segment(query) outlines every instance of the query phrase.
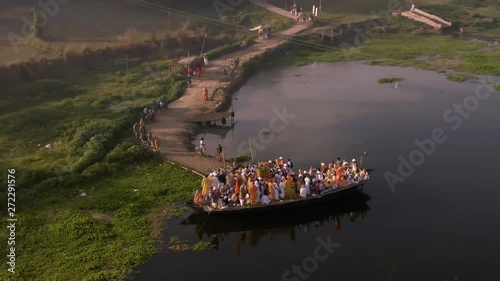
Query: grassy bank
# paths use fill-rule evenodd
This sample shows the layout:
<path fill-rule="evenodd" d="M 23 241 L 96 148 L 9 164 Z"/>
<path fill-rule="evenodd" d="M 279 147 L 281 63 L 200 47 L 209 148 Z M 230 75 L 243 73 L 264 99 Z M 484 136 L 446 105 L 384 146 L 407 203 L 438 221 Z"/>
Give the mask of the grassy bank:
<path fill-rule="evenodd" d="M 170 164 L 161 164 L 154 154 L 141 146 L 124 140 L 131 135 L 131 124 L 138 118 L 140 109 L 164 95 L 172 101 L 181 96 L 185 88 L 185 81 L 179 73 L 167 67 L 168 61 L 158 58 L 131 58 L 128 63 L 128 74 L 123 60 L 113 60 L 95 64 L 94 71 L 86 71 L 78 64 L 56 62 L 44 75 L 49 78 L 23 83 L 12 83 L 1 90 L 5 98 L 0 106 L 4 114 L 0 118 L 6 129 L 0 133 L 1 152 L 0 166 L 4 172 L 7 168 L 16 169 L 17 253 L 16 279 L 5 270 L 0 273 L 1 280 L 91 280 L 115 280 L 148 259 L 154 250 L 153 245 L 155 237 L 150 236 L 153 220 L 145 217 L 159 207 L 167 208 L 169 202 L 190 197 L 191 190 L 198 185 L 198 177 Z M 8 233 L 4 228 L 0 234 L 2 240 L 6 239 Z M 0 197 L 6 202 L 6 195 L 3 189 Z M 6 182 L 6 173 L 1 173 L 2 182 Z M 54 149 L 44 149 L 45 144 L 51 144 Z"/>
<path fill-rule="evenodd" d="M 163 214 L 171 215 L 174 201 L 191 198 L 191 193 L 199 184 L 199 177 L 176 166 L 158 161 L 150 161 L 135 168 L 131 166 L 105 178 L 94 178 L 89 182 L 73 185 L 67 184 L 57 189 L 18 194 L 16 202 L 20 208 L 17 212 L 18 223 L 16 229 L 16 249 L 17 261 L 15 278 L 4 269 L 0 274 L 0 280 L 123 280 L 124 275 L 130 273 L 131 269 L 145 263 L 156 250 L 154 242 L 158 237 L 159 231 L 163 226 Z M 3 229 L 0 238 L 5 241 L 8 235 Z M 87 196 L 80 196 L 83 192 Z"/>

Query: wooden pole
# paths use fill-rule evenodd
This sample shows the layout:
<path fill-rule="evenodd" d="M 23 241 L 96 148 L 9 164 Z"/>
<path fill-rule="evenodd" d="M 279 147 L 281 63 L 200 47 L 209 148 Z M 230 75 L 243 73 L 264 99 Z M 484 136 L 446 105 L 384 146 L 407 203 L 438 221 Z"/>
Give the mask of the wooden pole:
<path fill-rule="evenodd" d="M 223 160 L 223 164 L 224 170 L 226 169 L 226 165 L 225 156 L 224 149 L 222 145 L 221 138 L 222 137 L 218 136 L 219 140 L 220 145 L 221 143 L 222 150 L 221 155 Z"/>
<path fill-rule="evenodd" d="M 205 43 L 206 37 L 207 39 L 207 34 L 205 33 L 201 49 L 200 55 L 204 54 L 203 53 Z"/>
<path fill-rule="evenodd" d="M 125 54 L 126 69 L 126 71 L 127 75 L 129 73 L 128 64 L 128 56 L 129 55 Z"/>
<path fill-rule="evenodd" d="M 331 41 L 333 41 L 333 29 L 331 29 Z"/>
<path fill-rule="evenodd" d="M 251 143 L 250 138 L 248 138 L 250 151 L 251 153 L 252 165 L 254 163 L 254 159 L 253 154 L 252 147 Z"/>
<path fill-rule="evenodd" d="M 325 30 L 323 28 L 322 33 L 322 40 L 324 37 Z"/>

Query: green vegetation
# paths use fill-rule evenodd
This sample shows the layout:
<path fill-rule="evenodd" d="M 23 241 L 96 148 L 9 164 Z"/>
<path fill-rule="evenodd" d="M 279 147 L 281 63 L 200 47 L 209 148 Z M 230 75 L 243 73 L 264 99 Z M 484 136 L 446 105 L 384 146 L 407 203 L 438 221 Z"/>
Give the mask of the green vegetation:
<path fill-rule="evenodd" d="M 460 82 L 464 82 L 470 79 L 473 79 L 474 77 L 469 75 L 459 74 L 450 74 L 452 75 L 447 75 L 446 78 L 451 81 Z"/>
<path fill-rule="evenodd" d="M 454 67 L 455 70 L 460 71 L 473 73 L 480 74 L 487 74 L 491 75 L 500 76 L 500 50 L 496 49 L 495 51 L 483 52 L 468 52 L 454 56 L 464 62 Z"/>
<path fill-rule="evenodd" d="M 41 276 L 55 280 L 121 280 L 131 269 L 144 263 L 156 250 L 153 243 L 157 237 L 152 231 L 152 223 L 156 228 L 161 228 L 163 218 L 156 216 L 158 208 L 164 209 L 175 201 L 190 198 L 194 189 L 199 186 L 199 177 L 176 166 L 155 161 L 150 161 L 135 168 L 130 166 L 109 177 L 94 177 L 86 183 L 72 184 L 61 182 L 58 187 L 47 186 L 45 190 L 39 189 L 28 192 L 18 192 L 17 197 L 18 206 L 17 214 L 19 223 L 16 229 L 18 245 L 16 245 L 18 262 L 16 269 L 18 280 L 37 280 Z M 0 239 L 5 241 L 7 237 L 6 230 L 1 230 Z M 7 270 L 0 273 L 1 280 L 7 280 Z"/>
<path fill-rule="evenodd" d="M 182 251 L 190 249 L 189 241 L 181 241 L 179 237 L 175 236 L 171 236 L 169 239 L 169 249 L 176 251 Z"/>
<path fill-rule="evenodd" d="M 212 243 L 209 242 L 199 241 L 193 245 L 193 250 L 196 251 L 208 251 L 213 249 L 213 247 Z"/>
<path fill-rule="evenodd" d="M 388 78 L 379 78 L 377 82 L 380 84 L 391 83 L 397 82 L 403 80 L 403 78 L 390 77 Z"/>
<path fill-rule="evenodd" d="M 234 162 L 235 161 L 239 163 L 243 163 L 251 160 L 251 156 L 249 155 L 238 155 L 234 158 Z"/>
<path fill-rule="evenodd" d="M 500 91 L 500 84 L 498 85 L 496 85 L 495 88 L 497 91 Z"/>

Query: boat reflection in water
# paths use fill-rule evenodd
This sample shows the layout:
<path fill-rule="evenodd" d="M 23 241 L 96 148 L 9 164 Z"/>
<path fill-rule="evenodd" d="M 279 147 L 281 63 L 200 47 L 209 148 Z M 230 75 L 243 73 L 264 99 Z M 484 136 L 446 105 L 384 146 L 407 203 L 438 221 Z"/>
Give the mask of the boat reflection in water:
<path fill-rule="evenodd" d="M 225 236 L 231 233 L 239 233 L 238 248 L 242 242 L 253 248 L 257 247 L 260 241 L 265 238 L 272 240 L 281 236 L 288 236 L 291 241 L 295 240 L 296 231 L 302 231 L 308 235 L 309 229 L 322 227 L 326 224 L 331 224 L 336 231 L 340 231 L 341 227 L 341 221 L 347 221 L 354 222 L 365 217 L 370 208 L 366 203 L 371 199 L 368 195 L 360 191 L 356 191 L 338 200 L 328 201 L 317 205 L 307 206 L 297 208 L 273 211 L 264 215 L 253 214 L 240 214 L 220 216 L 216 216 L 205 213 L 194 213 L 182 222 L 181 225 L 196 225 L 196 234 L 199 240 L 209 240 L 216 249 L 219 243 L 223 240 Z"/>

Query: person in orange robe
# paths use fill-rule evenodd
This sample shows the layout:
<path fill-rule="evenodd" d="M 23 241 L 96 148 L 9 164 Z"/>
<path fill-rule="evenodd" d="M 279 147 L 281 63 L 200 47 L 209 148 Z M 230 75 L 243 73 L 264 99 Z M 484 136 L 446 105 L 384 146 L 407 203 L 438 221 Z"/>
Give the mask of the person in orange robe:
<path fill-rule="evenodd" d="M 275 200 L 274 195 L 274 186 L 272 180 L 269 180 L 267 183 L 268 192 L 269 196 L 269 198 L 271 201 Z"/>
<path fill-rule="evenodd" d="M 285 199 L 289 199 L 291 198 L 292 188 L 292 180 L 290 176 L 288 176 L 284 183 L 285 183 Z"/>
<path fill-rule="evenodd" d="M 248 191 L 250 195 L 250 197 L 249 204 L 252 205 L 256 203 L 257 202 L 257 198 L 258 194 L 256 186 L 255 186 L 253 181 L 252 181 L 250 177 L 247 184 L 248 188 Z"/>
<path fill-rule="evenodd" d="M 203 89 L 203 101 L 208 101 L 208 90 L 205 86 Z"/>
<path fill-rule="evenodd" d="M 342 187 L 342 177 L 343 169 L 342 167 L 338 167 L 336 171 L 336 182 L 339 187 Z"/>
<path fill-rule="evenodd" d="M 236 174 L 235 181 L 235 189 L 234 193 L 238 195 L 239 194 L 240 186 L 240 181 L 239 174 Z"/>

